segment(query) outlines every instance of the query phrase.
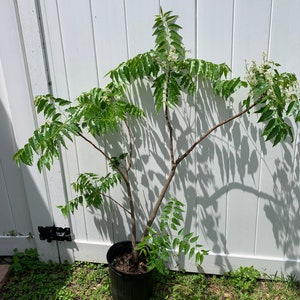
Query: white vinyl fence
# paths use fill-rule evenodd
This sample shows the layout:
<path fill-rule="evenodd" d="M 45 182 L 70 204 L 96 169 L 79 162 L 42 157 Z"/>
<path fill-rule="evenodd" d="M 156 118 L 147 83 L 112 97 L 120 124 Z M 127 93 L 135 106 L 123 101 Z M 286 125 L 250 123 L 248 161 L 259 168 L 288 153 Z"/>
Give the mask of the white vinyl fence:
<path fill-rule="evenodd" d="M 300 2 L 296 0 L 257 0 L 253 1 L 231 0 L 160 0 L 139 1 L 135 0 L 89 0 L 62 1 L 44 0 L 39 1 L 27 0 L 17 1 L 3 0 L 0 4 L 1 23 L 6 25 L 0 29 L 0 94 L 1 102 L 0 113 L 5 107 L 5 113 L 6 132 L 0 131 L 1 145 L 3 140 L 2 135 L 10 135 L 13 140 L 13 151 L 24 144 L 37 124 L 41 122 L 32 111 L 32 99 L 36 95 L 50 92 L 59 97 L 73 100 L 83 92 L 106 83 L 105 74 L 121 62 L 153 47 L 152 25 L 161 5 L 164 11 L 170 10 L 179 15 L 178 23 L 183 27 L 181 33 L 189 55 L 218 63 L 225 62 L 232 68 L 233 76 L 244 76 L 245 61 L 260 60 L 264 51 L 270 59 L 281 62 L 284 71 L 295 72 L 300 79 Z M 237 121 L 216 132 L 201 145 L 197 150 L 179 169 L 179 175 L 168 193 L 185 202 L 189 214 L 186 220 L 186 229 L 199 235 L 204 248 L 210 250 L 210 254 L 204 261 L 203 268 L 205 272 L 218 274 L 241 265 L 253 265 L 260 270 L 273 274 L 277 271 L 286 274 L 295 273 L 300 279 L 300 226 L 299 137 L 297 133 L 294 145 L 287 142 L 274 148 L 269 144 L 265 144 L 260 137 L 261 127 L 256 125 L 256 117 L 245 116 L 242 120 Z M 106 169 L 105 162 L 94 153 L 80 140 L 75 141 L 50 173 L 39 174 L 34 168 L 21 167 L 21 183 L 11 179 L 17 186 L 26 191 L 23 201 L 29 208 L 13 207 L 13 195 L 6 197 L 2 190 L 3 174 L 15 172 L 13 166 L 0 164 L 0 188 L 1 218 L 10 210 L 15 210 L 14 215 L 22 215 L 27 210 L 25 222 L 32 224 L 23 233 L 34 232 L 34 241 L 43 258 L 98 261 L 105 262 L 106 250 L 111 243 L 129 238 L 128 220 L 123 211 L 108 203 L 99 211 L 83 208 L 68 219 L 63 218 L 56 206 L 72 196 L 70 185 L 81 171 L 100 172 Z M 150 200 L 156 195 L 168 165 L 164 159 L 165 153 L 160 141 L 164 139 L 164 130 L 157 128 L 161 116 L 151 115 L 147 132 L 137 132 L 138 157 L 148 165 L 146 170 L 137 169 L 138 182 L 136 186 L 136 193 L 139 197 L 138 209 L 145 214 L 150 210 Z M 189 110 L 181 111 L 182 116 L 188 116 L 189 124 L 184 124 L 178 120 L 179 129 L 174 133 L 180 137 L 179 153 L 182 145 L 192 142 L 183 134 L 190 129 L 195 136 L 239 108 L 238 102 L 244 96 L 239 94 L 227 105 L 203 89 L 195 94 L 199 104 Z M 37 226 L 54 226 L 71 227 L 73 242 L 53 242 L 39 241 Z M 146 85 L 135 90 L 147 101 L 148 109 L 152 109 L 148 91 L 150 87 Z M 19 231 L 17 225 L 4 226 L 0 219 L 0 234 L 10 228 Z M 196 271 L 193 262 L 188 260 L 183 263 L 187 271 Z M 123 201 L 122 191 L 116 188 L 112 195 Z M 117 150 L 111 139 L 107 143 L 107 147 Z M 0 237 L 0 247 L 6 241 Z"/>

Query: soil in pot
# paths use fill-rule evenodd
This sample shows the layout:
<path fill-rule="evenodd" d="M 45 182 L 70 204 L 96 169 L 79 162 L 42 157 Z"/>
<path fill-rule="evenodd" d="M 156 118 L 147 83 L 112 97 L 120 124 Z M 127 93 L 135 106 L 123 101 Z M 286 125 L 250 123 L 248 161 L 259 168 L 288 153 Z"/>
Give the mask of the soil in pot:
<path fill-rule="evenodd" d="M 154 270 L 148 271 L 147 268 L 147 262 L 145 258 L 141 258 L 137 264 L 132 264 L 132 246 L 130 241 L 115 243 L 108 251 L 107 256 L 113 299 L 116 300 L 145 300 L 149 299 L 153 291 L 154 277 Z"/>
<path fill-rule="evenodd" d="M 112 265 L 115 269 L 121 272 L 135 274 L 143 274 L 148 272 L 147 261 L 146 257 L 140 256 L 137 262 L 134 262 L 132 252 L 128 253 L 125 253 L 119 256 L 118 256 L 113 260 Z"/>

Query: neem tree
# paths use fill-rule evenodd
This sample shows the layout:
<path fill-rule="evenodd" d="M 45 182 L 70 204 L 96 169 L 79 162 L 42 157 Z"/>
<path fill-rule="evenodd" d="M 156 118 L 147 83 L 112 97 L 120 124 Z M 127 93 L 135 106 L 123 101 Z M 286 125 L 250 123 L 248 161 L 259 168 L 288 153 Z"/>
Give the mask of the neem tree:
<path fill-rule="evenodd" d="M 293 130 L 287 119 L 293 117 L 296 122 L 300 121 L 299 88 L 296 76 L 290 73 L 280 73 L 278 69 L 279 65 L 264 58 L 261 65 L 252 64 L 248 67 L 245 82 L 239 78 L 226 79 L 231 69 L 225 64 L 217 64 L 194 58 L 186 58 L 186 51 L 182 43 L 182 38 L 178 31 L 182 28 L 176 23 L 177 17 L 169 12 L 163 13 L 161 10 L 154 23 L 155 48 L 124 62 L 108 73 L 111 80 L 104 88 L 97 87 L 86 93 L 82 94 L 73 102 L 49 95 L 37 96 L 34 103 L 38 113 L 44 114 L 45 123 L 36 129 L 26 145 L 15 154 L 14 158 L 18 164 L 22 162 L 28 165 L 33 165 L 35 154 L 38 158 L 37 165 L 40 172 L 44 167 L 50 169 L 54 159 L 60 159 L 60 147 L 67 148 L 67 140 L 72 142 L 75 136 L 81 138 L 100 153 L 108 161 L 111 171 L 105 176 L 89 173 L 80 174 L 77 180 L 72 185 L 78 195 L 64 206 L 60 207 L 64 214 L 72 212 L 85 202 L 87 206 L 99 208 L 105 199 L 114 201 L 123 207 L 130 216 L 132 244 L 135 262 L 146 244 L 151 243 L 150 255 L 158 267 L 157 256 L 168 258 L 168 249 L 174 247 L 191 256 L 196 255 L 197 262 L 201 262 L 207 251 L 200 250 L 201 246 L 197 244 L 197 237 L 185 232 L 181 226 L 182 220 L 182 203 L 173 198 L 165 198 L 166 194 L 178 167 L 197 147 L 202 141 L 218 128 L 248 113 L 255 113 L 259 115 L 258 122 L 264 123 L 263 135 L 266 141 L 271 140 L 274 146 L 289 136 L 293 141 Z M 169 170 L 158 197 L 153 203 L 153 208 L 143 226 L 144 230 L 141 236 L 137 236 L 135 200 L 132 189 L 133 164 L 135 147 L 135 138 L 132 133 L 132 119 L 140 120 L 144 118 L 143 99 L 140 100 L 140 108 L 130 98 L 130 88 L 134 82 L 145 80 L 151 83 L 156 112 L 163 111 L 169 140 L 160 141 L 168 149 L 169 163 Z M 246 88 L 249 94 L 242 103 L 242 110 L 212 127 L 204 134 L 200 136 L 179 155 L 175 156 L 177 144 L 174 133 L 174 125 L 170 112 L 174 108 L 189 104 L 184 95 L 194 95 L 200 81 L 210 82 L 214 93 L 225 99 L 229 98 L 237 89 Z M 96 143 L 94 138 L 99 139 L 108 134 L 118 135 L 127 133 L 127 151 L 112 158 L 107 151 Z M 106 196 L 111 188 L 122 182 L 126 195 L 127 205 L 121 205 L 118 200 Z M 151 227 L 163 202 L 166 202 L 162 213 L 159 233 Z M 176 237 L 171 240 L 167 233 L 170 228 L 177 231 Z M 137 240 L 142 241 L 137 248 Z"/>

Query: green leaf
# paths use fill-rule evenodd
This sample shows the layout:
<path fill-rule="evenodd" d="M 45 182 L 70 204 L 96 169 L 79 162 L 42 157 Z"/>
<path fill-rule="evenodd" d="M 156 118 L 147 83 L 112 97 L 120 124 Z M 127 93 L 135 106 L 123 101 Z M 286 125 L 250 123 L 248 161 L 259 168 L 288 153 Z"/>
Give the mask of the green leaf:
<path fill-rule="evenodd" d="M 198 239 L 200 237 L 196 236 L 194 238 L 193 236 L 190 240 L 190 243 L 195 243 Z"/>
<path fill-rule="evenodd" d="M 42 170 L 44 165 L 42 156 L 38 161 L 37 164 L 38 169 L 41 174 L 41 172 Z"/>
<path fill-rule="evenodd" d="M 274 118 L 270 120 L 266 126 L 264 130 L 262 135 L 266 135 L 269 134 L 270 130 L 278 123 L 276 121 L 278 120 Z"/>
<path fill-rule="evenodd" d="M 187 255 L 190 249 L 190 244 L 188 243 L 184 243 L 183 251 L 185 255 Z"/>
<path fill-rule="evenodd" d="M 25 150 L 22 153 L 21 158 L 22 162 L 23 162 L 28 165 L 32 165 L 33 163 L 33 154 L 32 149 L 30 145 L 31 144 L 26 144 L 23 149 Z"/>
<path fill-rule="evenodd" d="M 184 48 L 182 44 L 182 37 L 178 32 L 181 27 L 175 23 L 177 17 L 170 14 L 162 14 L 162 13 L 156 17 L 155 23 L 153 27 L 154 30 L 153 34 L 155 37 L 155 52 L 162 60 L 167 62 L 172 61 L 172 55 L 168 54 L 174 54 L 173 51 L 178 57 L 178 59 L 183 59 L 185 54 Z"/>
<path fill-rule="evenodd" d="M 182 241 L 180 241 L 178 251 L 179 254 L 184 252 L 185 243 Z"/>
<path fill-rule="evenodd" d="M 255 102 L 263 97 L 266 92 L 269 88 L 269 85 L 266 83 L 259 85 L 254 88 L 252 92 L 253 92 L 253 98 L 254 102 Z"/>
<path fill-rule="evenodd" d="M 68 205 L 63 205 L 65 206 L 61 205 L 58 205 L 57 208 L 61 210 L 61 212 L 65 218 L 66 216 L 67 218 L 69 210 L 68 209 Z"/>
<path fill-rule="evenodd" d="M 180 222 L 176 219 L 178 218 L 173 217 L 171 220 L 173 224 L 174 224 L 178 226 L 180 225 Z"/>
<path fill-rule="evenodd" d="M 21 157 L 24 151 L 24 149 L 19 149 L 13 156 L 13 161 L 14 159 L 18 166 L 19 166 L 21 161 L 22 161 Z"/>
<path fill-rule="evenodd" d="M 276 145 L 282 140 L 283 136 L 282 132 L 280 130 L 274 140 L 273 145 L 274 147 Z"/>
<path fill-rule="evenodd" d="M 179 238 L 175 237 L 177 238 L 174 238 L 172 245 L 173 250 L 174 249 L 178 246 L 180 242 Z"/>
<path fill-rule="evenodd" d="M 203 263 L 204 257 L 201 252 L 197 252 L 195 258 L 196 263 L 198 263 L 200 265 Z"/>
<path fill-rule="evenodd" d="M 55 122 L 59 120 L 61 116 L 61 114 L 59 113 L 55 113 L 57 114 L 54 114 L 52 118 L 52 122 Z"/>
<path fill-rule="evenodd" d="M 192 247 L 189 252 L 189 259 L 190 259 L 194 256 L 195 252 L 195 248 L 193 247 Z"/>
<path fill-rule="evenodd" d="M 282 94 L 279 86 L 275 84 L 274 83 L 273 88 L 274 92 L 277 98 L 282 102 L 283 100 Z"/>
<path fill-rule="evenodd" d="M 260 117 L 258 121 L 259 122 L 265 122 L 271 118 L 272 118 L 272 117 L 275 113 L 275 111 L 271 109 L 267 109 L 269 110 L 264 111 Z"/>
<path fill-rule="evenodd" d="M 251 99 L 249 95 L 243 102 L 243 107 L 246 107 L 244 108 L 249 109 L 250 105 L 250 104 Z"/>
<path fill-rule="evenodd" d="M 217 80 L 214 84 L 213 88 L 215 93 L 220 95 L 221 96 L 226 99 L 230 97 L 234 92 L 236 92 L 239 87 L 244 86 L 245 86 L 246 83 L 242 81 L 241 80 L 239 76 L 238 78 L 234 78 L 229 80 Z"/>
<path fill-rule="evenodd" d="M 171 229 L 173 229 L 175 232 L 177 229 L 177 227 L 175 223 L 171 223 L 170 225 Z"/>
<path fill-rule="evenodd" d="M 183 235 L 184 229 L 185 228 L 183 228 L 179 230 L 177 234 L 180 236 Z"/>
<path fill-rule="evenodd" d="M 193 233 L 189 233 L 185 235 L 184 234 L 184 238 L 185 240 L 189 240 L 193 235 Z"/>
<path fill-rule="evenodd" d="M 178 207 L 177 210 L 175 207 L 174 209 L 174 213 L 173 214 L 174 218 L 175 218 L 179 221 L 183 221 L 184 220 L 180 212 L 179 214 L 177 211 Z"/>
<path fill-rule="evenodd" d="M 289 104 L 287 109 L 286 112 L 287 116 L 291 116 L 292 115 L 299 109 L 299 105 L 298 100 L 297 101 L 293 101 Z"/>
<path fill-rule="evenodd" d="M 59 104 L 59 106 L 63 106 L 70 105 L 71 103 L 71 101 L 60 98 L 57 98 L 53 97 L 53 101 Z"/>
<path fill-rule="evenodd" d="M 273 138 L 277 135 L 278 135 L 280 131 L 280 127 L 278 126 L 274 126 L 270 132 L 270 134 L 269 132 L 265 140 L 267 141 L 272 139 Z"/>
<path fill-rule="evenodd" d="M 299 122 L 300 120 L 300 111 L 295 118 L 295 122 Z"/>

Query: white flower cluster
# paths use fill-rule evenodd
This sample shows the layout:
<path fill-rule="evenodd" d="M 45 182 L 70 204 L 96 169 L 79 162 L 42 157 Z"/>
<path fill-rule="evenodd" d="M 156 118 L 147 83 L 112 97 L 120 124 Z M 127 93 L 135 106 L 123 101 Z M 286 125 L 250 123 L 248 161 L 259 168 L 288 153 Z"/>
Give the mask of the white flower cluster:
<path fill-rule="evenodd" d="M 300 86 L 298 82 L 299 81 L 295 81 L 295 82 L 286 89 L 285 89 L 283 93 L 285 98 L 288 103 L 294 100 L 299 99 L 300 99 Z"/>
<path fill-rule="evenodd" d="M 162 68 L 167 69 L 169 69 L 172 64 L 173 70 L 177 71 L 176 62 L 177 62 L 179 58 L 179 54 L 177 53 L 175 48 L 171 45 L 170 49 L 167 54 L 168 54 L 166 60 L 161 60 L 161 64 Z"/>
<path fill-rule="evenodd" d="M 176 51 L 174 47 L 171 47 L 168 55 L 168 58 L 167 58 L 169 62 L 175 62 L 177 61 L 179 56 L 178 57 L 178 53 L 176 53 Z"/>
<path fill-rule="evenodd" d="M 280 65 L 274 62 L 267 59 L 265 53 L 263 56 L 263 62 L 259 65 L 253 61 L 249 67 L 246 63 L 246 72 L 247 74 L 246 79 L 250 86 L 250 95 L 254 94 L 256 89 L 258 89 L 262 84 L 269 87 L 266 92 L 266 96 L 270 99 L 274 99 L 278 98 L 276 94 L 276 88 L 280 90 L 281 97 L 286 103 L 290 103 L 290 102 L 300 98 L 300 87 L 299 83 L 296 78 L 293 74 L 283 73 L 279 73 L 277 69 Z"/>

